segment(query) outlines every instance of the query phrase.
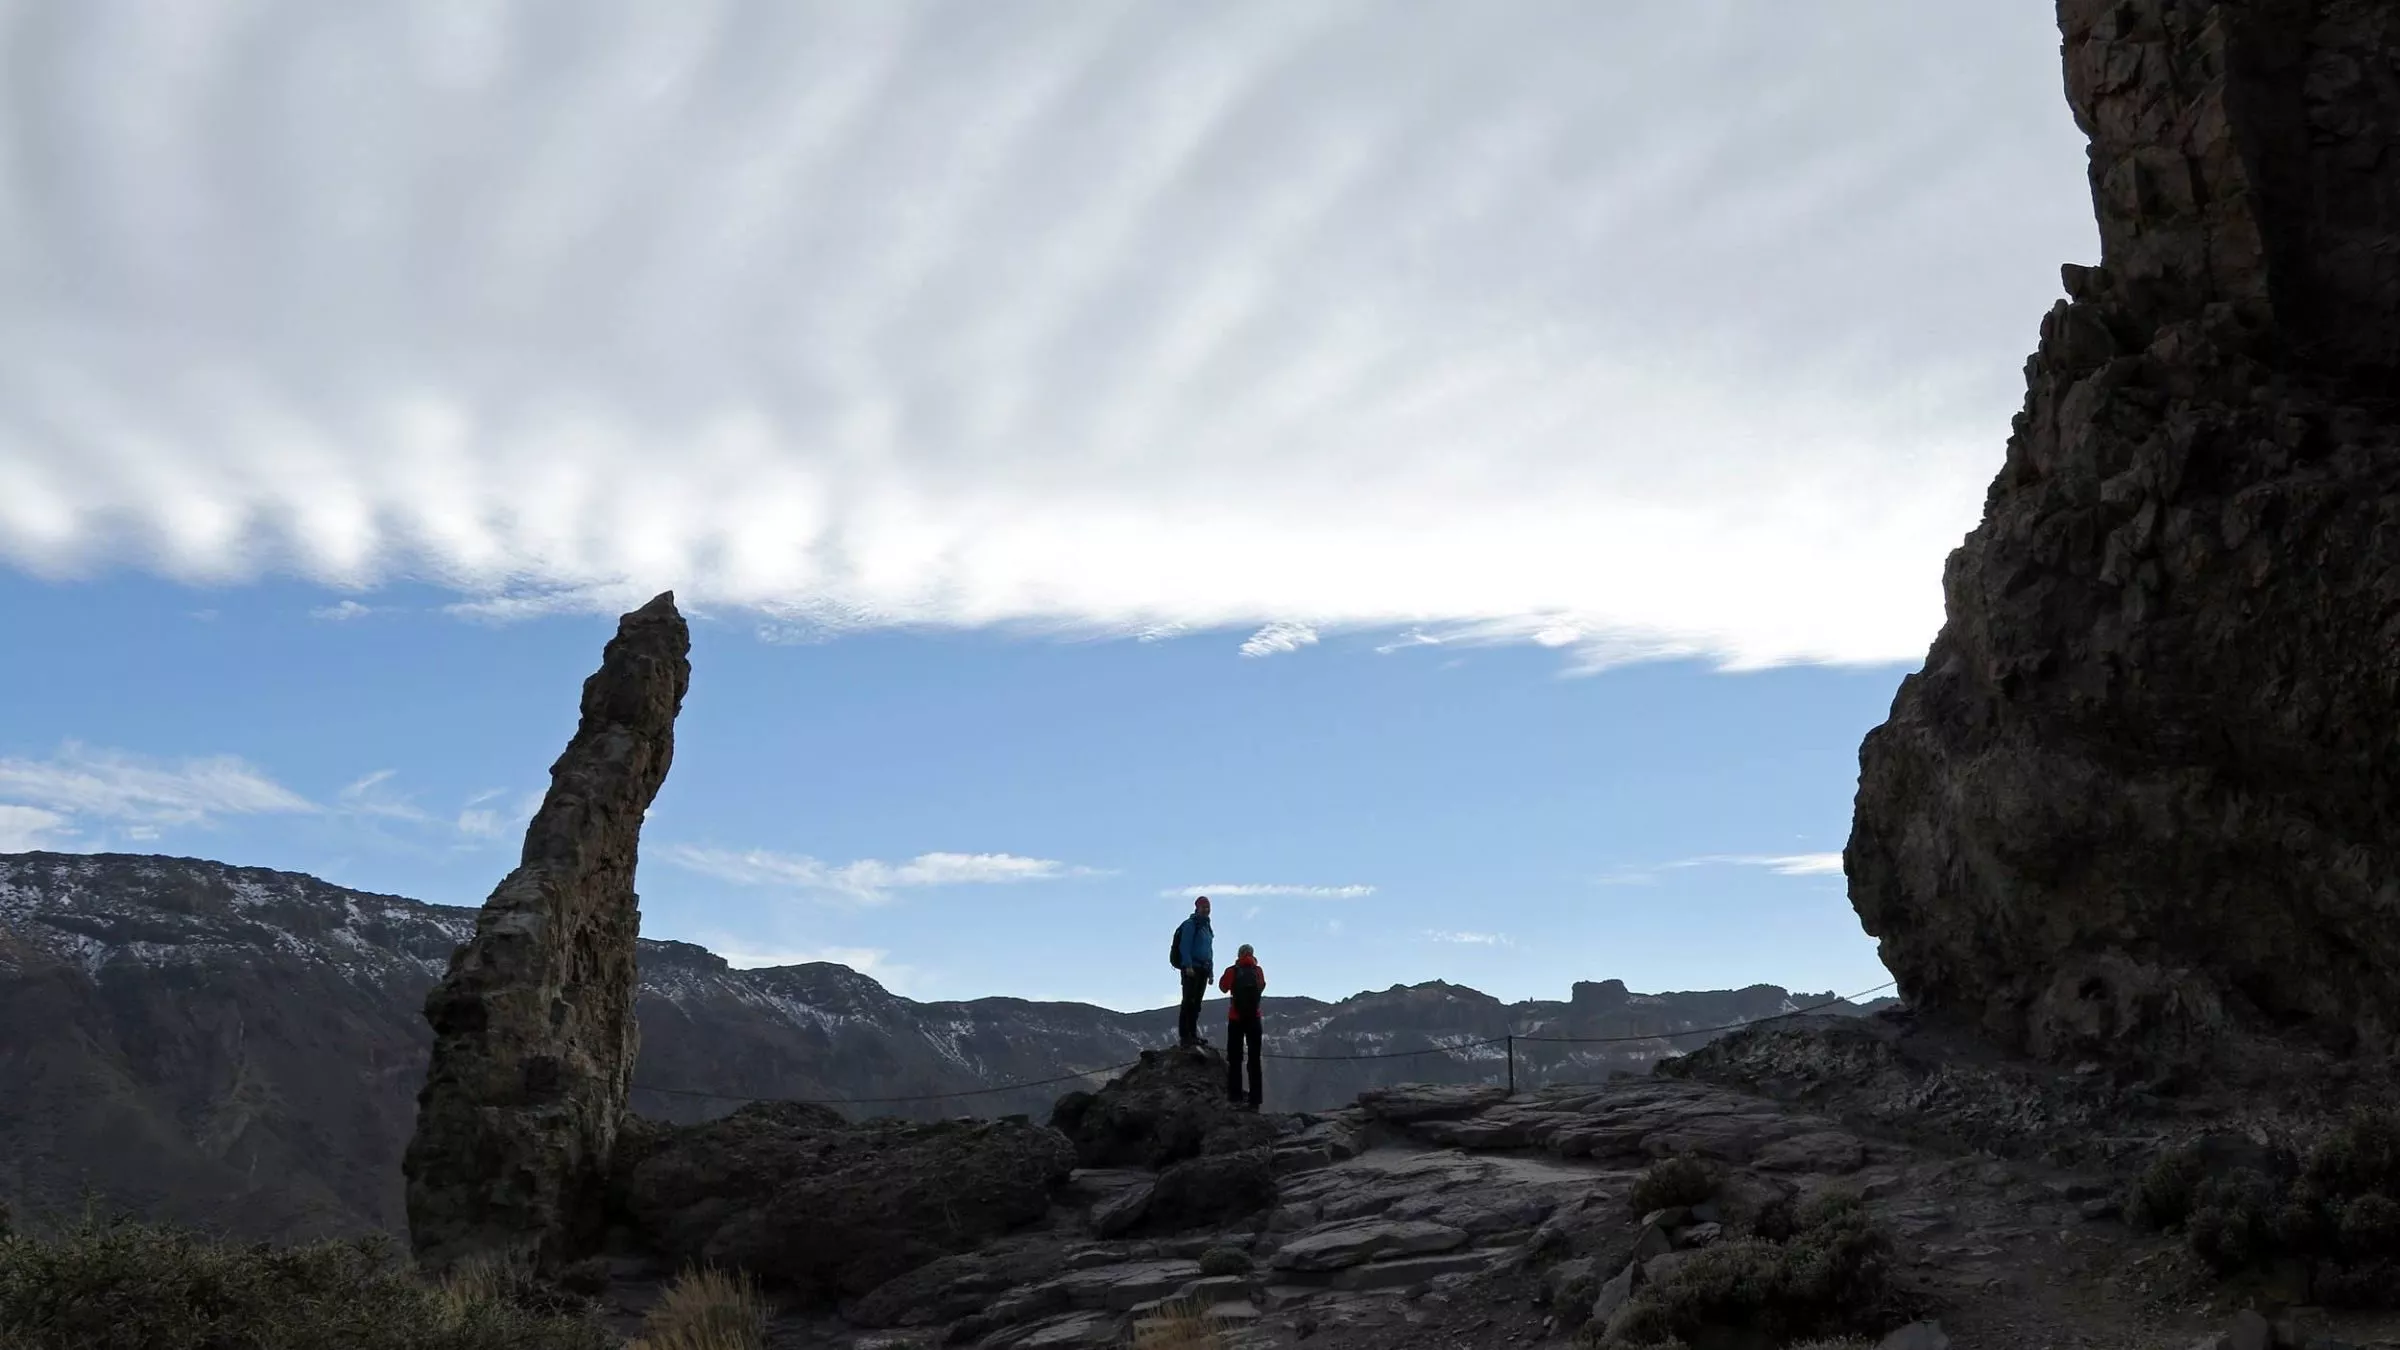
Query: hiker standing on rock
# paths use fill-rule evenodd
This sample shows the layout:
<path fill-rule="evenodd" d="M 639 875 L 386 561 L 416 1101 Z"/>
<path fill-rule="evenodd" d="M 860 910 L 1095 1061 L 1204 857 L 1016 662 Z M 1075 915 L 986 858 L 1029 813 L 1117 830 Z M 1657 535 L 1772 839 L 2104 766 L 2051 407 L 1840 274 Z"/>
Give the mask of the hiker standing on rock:
<path fill-rule="evenodd" d="M 1182 980 L 1179 1016 L 1179 1043 L 1184 1048 L 1194 1047 L 1203 1041 L 1198 1029 L 1199 1008 L 1213 970 L 1213 931 L 1210 921 L 1210 901 L 1205 895 L 1196 899 L 1193 912 L 1175 931 L 1171 948 L 1171 962 L 1181 971 Z"/>
<path fill-rule="evenodd" d="M 1261 1106 L 1263 1059 L 1260 1003 L 1267 980 L 1250 944 L 1241 944 L 1236 963 L 1226 969 L 1218 983 L 1219 990 L 1230 994 L 1227 1057 L 1228 1072 L 1227 1089 L 1229 1101 L 1255 1111 Z M 1245 1049 L 1247 1053 L 1247 1098 L 1242 1091 Z"/>

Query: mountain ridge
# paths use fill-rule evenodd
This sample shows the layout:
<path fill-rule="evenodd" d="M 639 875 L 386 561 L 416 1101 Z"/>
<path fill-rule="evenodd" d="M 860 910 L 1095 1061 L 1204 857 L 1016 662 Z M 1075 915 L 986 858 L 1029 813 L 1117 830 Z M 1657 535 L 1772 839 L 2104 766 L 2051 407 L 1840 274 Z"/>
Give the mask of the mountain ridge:
<path fill-rule="evenodd" d="M 86 1190 L 119 1207 L 267 1238 L 399 1228 L 399 1166 L 432 1038 L 421 1007 L 479 911 L 341 887 L 307 874 L 151 854 L 0 853 L 0 1079 L 18 1086 L 0 1097 L 0 1197 L 27 1213 L 71 1209 Z M 1125 1013 L 1086 1004 L 1003 997 L 916 1002 L 836 963 L 741 969 L 697 944 L 641 938 L 635 1112 L 680 1123 L 721 1115 L 754 1098 L 809 1099 L 915 1118 L 1046 1113 L 1056 1096 L 1173 1039 L 1173 1007 Z M 1283 995 L 1266 1001 L 1277 1053 L 1302 1056 L 1270 1065 L 1269 1107 L 1323 1110 L 1398 1081 L 1505 1082 L 1509 1049 L 1469 1043 L 1515 1035 L 1610 1038 L 1601 1044 L 1518 1044 L 1514 1069 L 1522 1084 L 1607 1078 L 1695 1048 L 1728 1023 L 1776 1016 L 1835 999 L 1764 985 L 1731 991 L 1637 994 L 1617 980 L 1578 983 L 1567 999 L 1514 1002 L 1439 980 L 1327 1000 Z"/>

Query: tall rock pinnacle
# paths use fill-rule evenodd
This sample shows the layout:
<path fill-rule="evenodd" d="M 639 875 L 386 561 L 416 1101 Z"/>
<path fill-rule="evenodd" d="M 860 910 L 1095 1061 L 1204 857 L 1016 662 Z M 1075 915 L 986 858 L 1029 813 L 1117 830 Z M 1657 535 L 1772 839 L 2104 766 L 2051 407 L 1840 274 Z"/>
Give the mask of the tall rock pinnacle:
<path fill-rule="evenodd" d="M 2089 146 L 2102 264 L 2063 269 L 2069 296 L 2044 319 L 2027 395 L 1979 526 L 1947 563 L 1945 627 L 1865 745 L 1847 867 L 1854 906 L 1913 1005 L 2045 1057 L 2217 1055 L 2254 1030 L 2305 1035 L 2334 1050 L 2389 1045 L 2400 1026 L 2400 391 L 2400 6 L 2373 0 L 2059 0 L 2067 94 Z"/>
<path fill-rule="evenodd" d="M 551 1263 L 580 1254 L 595 1242 L 605 1181 L 639 1044 L 634 1012 L 639 914 L 633 886 L 640 826 L 671 765 L 674 724 L 689 683 L 689 630 L 668 592 L 623 617 L 597 672 L 584 682 L 578 730 L 552 769 L 552 785 L 527 830 L 521 861 L 484 903 L 474 937 L 455 952 L 445 979 L 428 995 L 425 1012 L 437 1037 L 404 1167 L 412 1244 L 421 1263 L 437 1269 L 477 1252 L 523 1252 Z"/>

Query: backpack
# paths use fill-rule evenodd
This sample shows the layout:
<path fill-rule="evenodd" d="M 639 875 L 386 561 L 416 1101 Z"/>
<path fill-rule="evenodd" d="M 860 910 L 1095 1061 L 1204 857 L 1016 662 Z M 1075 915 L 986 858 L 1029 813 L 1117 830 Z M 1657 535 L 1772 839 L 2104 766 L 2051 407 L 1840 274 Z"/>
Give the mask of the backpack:
<path fill-rule="evenodd" d="M 1238 964 L 1233 968 L 1230 985 L 1233 1009 L 1237 1015 L 1246 1020 L 1257 1017 L 1263 986 L 1263 977 L 1259 967 L 1255 965 Z"/>
<path fill-rule="evenodd" d="M 1179 924 L 1174 931 L 1171 938 L 1170 953 L 1170 964 L 1179 971 L 1186 966 L 1182 956 L 1181 940 L 1184 924 Z"/>

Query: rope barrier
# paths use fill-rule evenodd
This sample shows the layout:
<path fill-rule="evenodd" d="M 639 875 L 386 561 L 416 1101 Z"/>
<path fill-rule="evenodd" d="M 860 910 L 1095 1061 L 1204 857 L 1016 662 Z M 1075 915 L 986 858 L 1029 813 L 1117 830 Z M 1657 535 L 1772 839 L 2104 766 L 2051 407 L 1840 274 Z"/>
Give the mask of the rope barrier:
<path fill-rule="evenodd" d="M 1455 1045 L 1427 1047 L 1413 1050 L 1334 1055 L 1264 1054 L 1261 1058 L 1292 1062 L 1359 1062 L 1414 1058 L 1430 1054 L 1452 1054 L 1495 1045 L 1509 1045 L 1512 1083 L 1514 1071 L 1513 1047 L 1516 1043 L 1569 1044 L 1622 1044 L 1728 1032 L 1790 1017 L 1801 1016 L 1860 999 L 1896 985 L 1896 979 L 1846 996 L 1790 1011 L 1717 1026 L 1647 1034 L 1603 1037 L 1550 1037 L 1510 1034 Z M 1135 1060 L 1098 1068 L 1075 1071 L 1048 1078 L 936 1093 L 875 1097 L 809 1099 L 750 1096 L 634 1083 L 631 1089 L 673 1096 L 732 1102 L 780 1101 L 804 1105 L 837 1106 L 906 1104 L 986 1096 L 1082 1080 L 1131 1068 L 1141 1061 Z"/>
<path fill-rule="evenodd" d="M 1262 1054 L 1261 1058 L 1290 1061 L 1367 1061 L 1417 1057 L 1422 1055 L 1452 1053 L 1504 1043 L 1510 1039 L 1506 1035 L 1457 1045 L 1428 1047 L 1415 1050 L 1339 1055 L 1311 1055 L 1270 1053 Z"/>
<path fill-rule="evenodd" d="M 1097 1075 L 1113 1073 L 1133 1067 L 1139 1060 L 1099 1068 L 1070 1072 L 1056 1077 L 946 1092 L 897 1096 L 828 1099 L 812 1099 L 750 1096 L 665 1087 L 636 1083 L 631 1085 L 632 1090 L 712 1100 L 742 1102 L 773 1101 L 823 1106 L 901 1104 L 990 1095 L 1081 1080 Z"/>

